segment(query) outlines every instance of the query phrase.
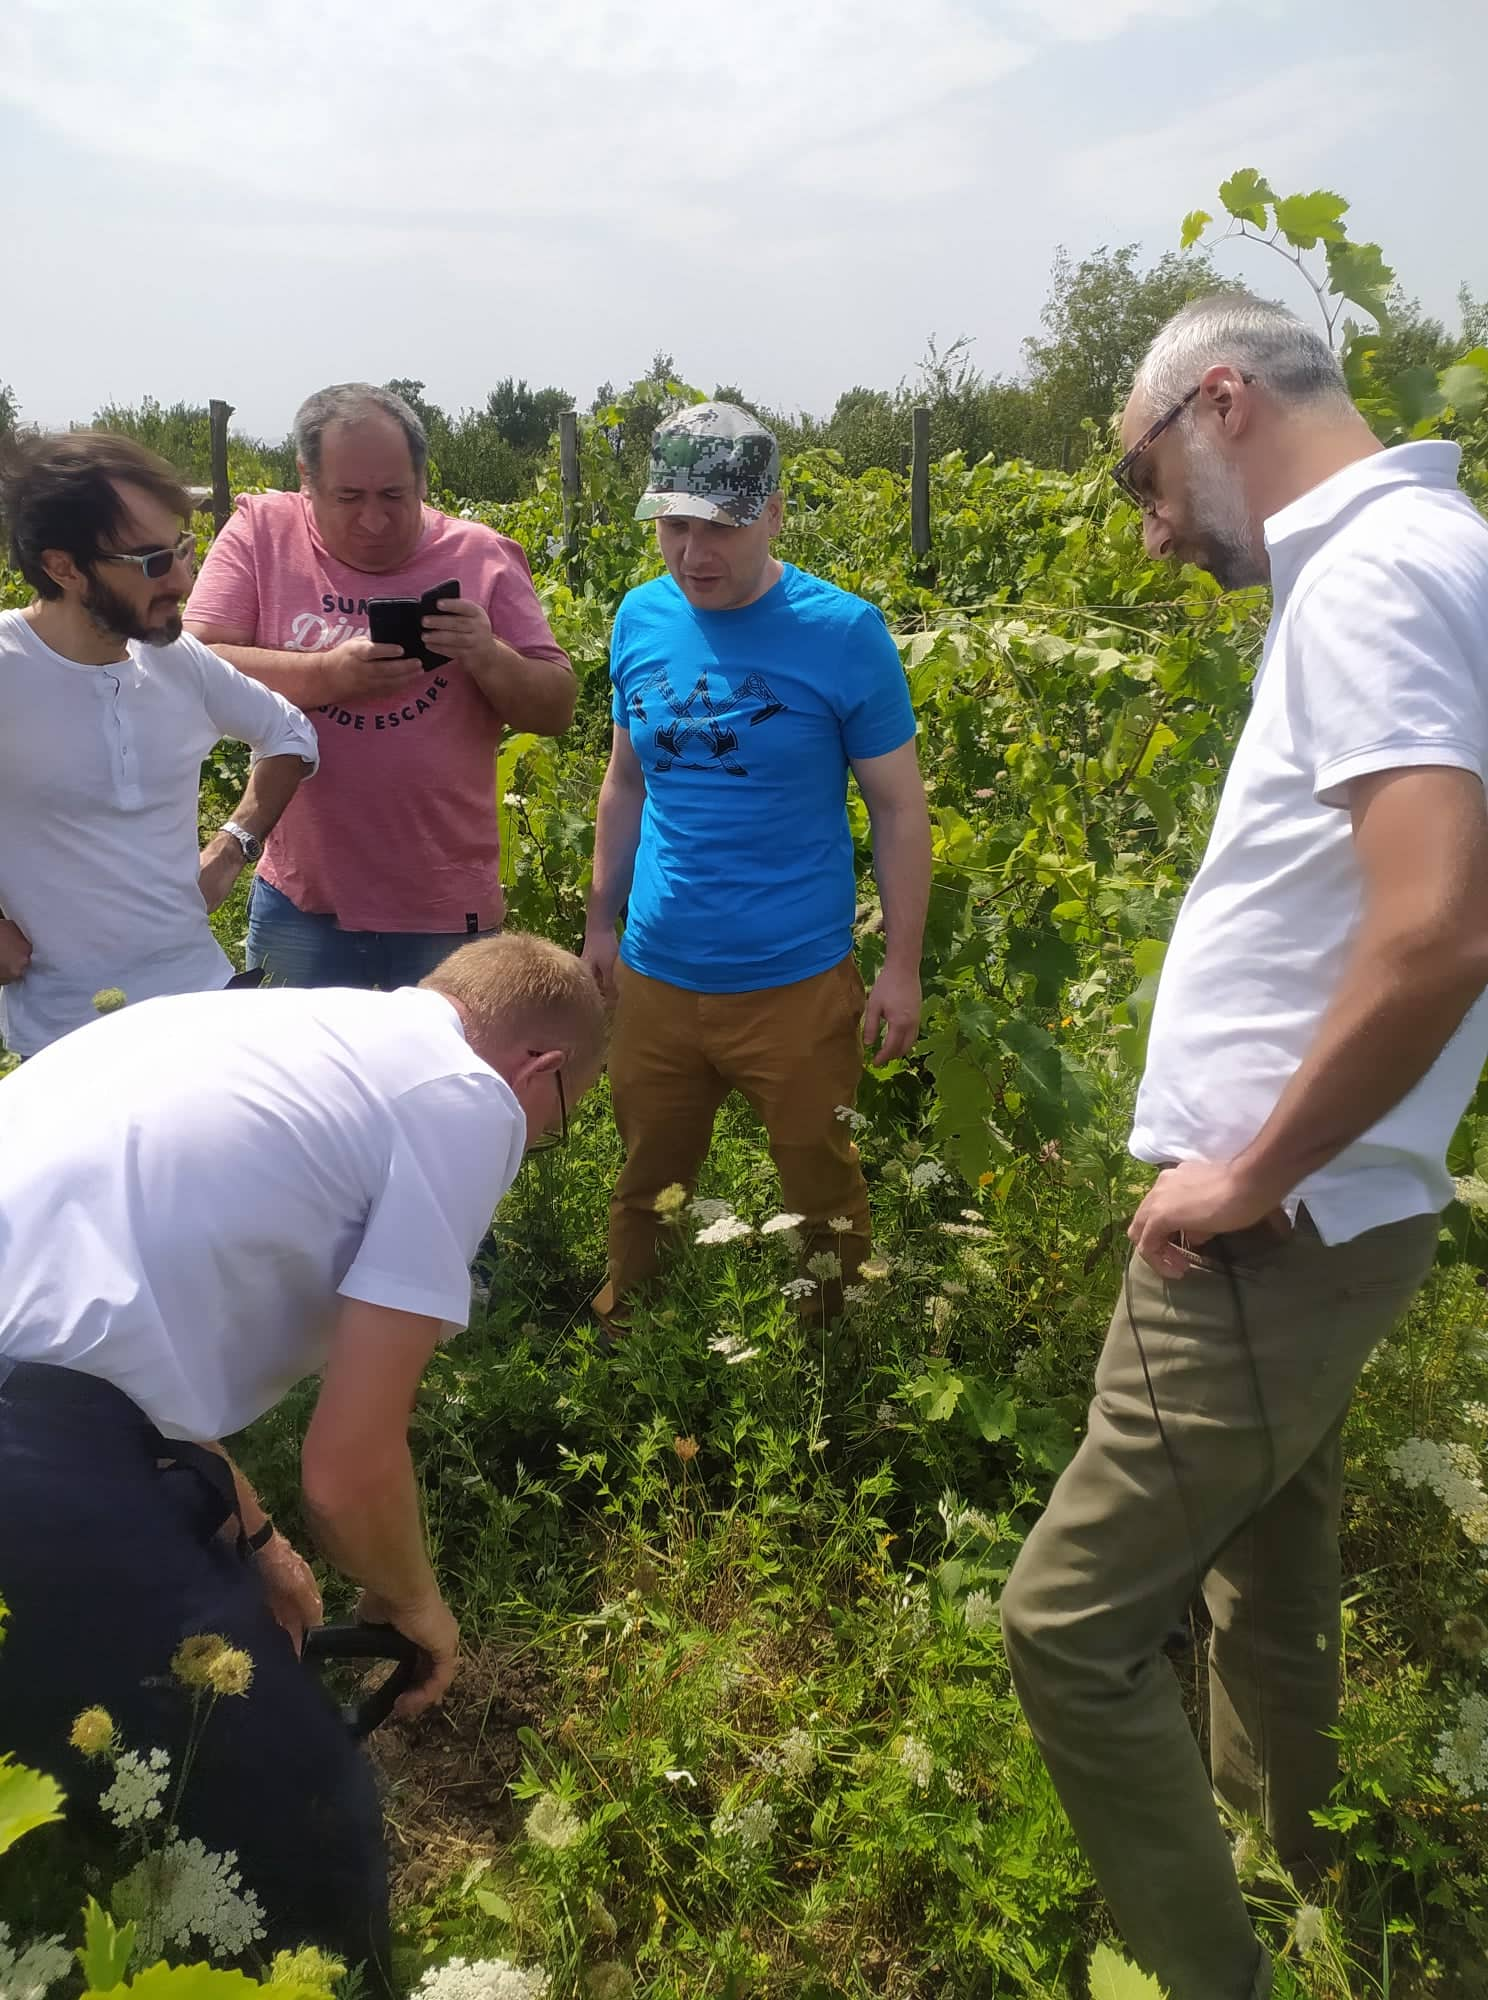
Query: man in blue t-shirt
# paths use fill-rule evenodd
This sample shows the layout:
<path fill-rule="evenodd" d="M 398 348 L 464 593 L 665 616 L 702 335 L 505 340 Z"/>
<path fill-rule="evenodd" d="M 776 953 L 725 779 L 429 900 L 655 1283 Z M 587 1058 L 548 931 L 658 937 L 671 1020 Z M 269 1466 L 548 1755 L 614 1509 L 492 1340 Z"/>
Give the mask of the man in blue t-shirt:
<path fill-rule="evenodd" d="M 627 1158 L 611 1200 L 607 1280 L 595 1308 L 605 1322 L 658 1267 L 658 1194 L 696 1179 L 723 1098 L 739 1089 L 766 1125 L 787 1209 L 803 1216 L 804 1253 L 835 1251 L 849 1281 L 870 1250 L 868 1196 L 843 1109 L 854 1104 L 866 1042 L 880 1064 L 907 1053 L 919 1031 L 919 963 L 931 872 L 928 815 L 914 747 L 915 723 L 900 658 L 879 609 L 775 558 L 770 547 L 784 520 L 776 440 L 746 410 L 711 402 L 689 408 L 658 429 L 638 518 L 654 518 L 667 574 L 630 592 L 617 612 L 612 639 L 613 747 L 600 798 L 583 957 L 616 1007 L 609 1066 L 614 1107 Z M 886 941 L 884 966 L 867 1000 L 851 953 L 857 888 L 846 804 L 849 770 L 868 804 Z"/>

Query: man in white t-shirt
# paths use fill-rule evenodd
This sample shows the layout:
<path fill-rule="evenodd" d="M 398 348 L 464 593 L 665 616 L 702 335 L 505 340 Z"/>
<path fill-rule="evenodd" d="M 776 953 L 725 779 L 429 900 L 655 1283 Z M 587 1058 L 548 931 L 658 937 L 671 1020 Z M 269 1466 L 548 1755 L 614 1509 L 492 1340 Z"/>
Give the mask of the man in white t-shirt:
<path fill-rule="evenodd" d="M 418 988 L 197 993 L 129 1006 L 56 1043 L 0 1085 L 0 1522 L 0 1595 L 11 1611 L 0 1662 L 4 1747 L 62 1780 L 71 1812 L 85 1820 L 100 1784 L 68 1737 L 79 1710 L 104 1705 L 122 1746 L 166 1750 L 178 1775 L 192 1711 L 168 1669 L 183 1638 L 211 1631 L 251 1655 L 253 1679 L 245 1699 L 218 1702 L 196 1750 L 179 1814 L 181 1837 L 238 1854 L 244 1886 L 264 1908 L 267 1949 L 310 1941 L 382 1968 L 388 1920 L 380 1822 L 370 1774 L 295 1654 L 322 1609 L 314 1580 L 215 1441 L 251 1423 L 309 1374 L 324 1378 L 301 1454 L 304 1511 L 323 1555 L 362 1587 L 359 1616 L 393 1625 L 421 1650 L 421 1673 L 400 1709 L 411 1716 L 440 1698 L 454 1673 L 458 1633 L 426 1554 L 406 1427 L 420 1376 L 438 1341 L 467 1322 L 470 1261 L 527 1149 L 566 1135 L 568 1112 L 600 1073 L 605 1035 L 604 1003 L 579 961 L 546 941 L 513 934 L 463 946 Z"/>
<path fill-rule="evenodd" d="M 128 437 L 79 431 L 15 444 L 0 485 L 12 561 L 37 594 L 29 609 L 0 612 L 0 685 L 6 717 L 0 732 L 0 1040 L 25 1057 L 93 1017 L 93 995 L 117 987 L 129 1001 L 226 985 L 233 971 L 208 922 L 318 759 L 315 734 L 300 711 L 183 634 L 180 607 L 191 583 L 195 546 L 188 499 L 171 467 Z M 201 761 L 224 736 L 247 742 L 255 758 L 245 793 L 229 818 L 202 848 L 197 827 Z"/>
<path fill-rule="evenodd" d="M 1155 339 L 1127 406 L 1118 482 L 1143 513 L 1147 549 L 1240 586 L 1271 582 L 1274 603 L 1262 661 L 1204 860 L 1179 914 L 1161 977 L 1131 1146 L 1161 1172 L 1130 1227 L 1134 1253 L 1097 1372 L 1087 1436 L 1019 1557 L 1001 1605 L 1016 1690 L 1089 1860 L 1134 1954 L 1175 2000 L 1237 2000 L 1269 1991 L 1272 1969 L 1251 1925 L 1211 1792 L 1263 1826 L 1299 1882 L 1327 1862 L 1313 1819 L 1336 1779 L 1342 1426 L 1358 1373 L 1427 1275 L 1451 1185 L 1444 1154 L 1488 1054 L 1488 527 L 1457 488 L 1458 447 L 1431 441 L 1382 450 L 1349 400 L 1337 362 L 1323 342 L 1282 309 L 1227 294 L 1190 304 Z M 1210 1769 L 1206 1772 L 1160 1647 L 1201 1587 L 1210 1613 Z"/>

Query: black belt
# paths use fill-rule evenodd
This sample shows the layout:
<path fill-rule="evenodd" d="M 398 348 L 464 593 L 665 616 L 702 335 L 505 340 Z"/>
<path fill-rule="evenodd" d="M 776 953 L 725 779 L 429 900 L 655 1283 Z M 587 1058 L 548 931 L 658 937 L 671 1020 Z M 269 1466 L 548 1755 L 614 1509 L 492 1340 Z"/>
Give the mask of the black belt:
<path fill-rule="evenodd" d="M 15 1361 L 0 1354 L 0 1395 L 19 1405 L 55 1409 L 72 1409 L 109 1419 L 138 1434 L 141 1444 L 156 1458 L 198 1474 L 221 1504 L 221 1513 L 213 1527 L 214 1533 L 230 1520 L 236 1519 L 239 1553 L 246 1551 L 247 1544 L 231 1469 L 225 1457 L 191 1440 L 167 1439 L 134 1400 L 110 1382 L 62 1365 Z"/>

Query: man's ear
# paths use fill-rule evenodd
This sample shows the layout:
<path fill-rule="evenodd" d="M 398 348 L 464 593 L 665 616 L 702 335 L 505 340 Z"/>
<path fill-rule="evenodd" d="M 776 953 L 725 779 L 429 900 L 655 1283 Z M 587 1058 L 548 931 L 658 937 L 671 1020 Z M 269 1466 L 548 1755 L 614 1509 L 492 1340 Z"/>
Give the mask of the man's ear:
<path fill-rule="evenodd" d="M 69 552 L 55 549 L 41 550 L 41 564 L 48 577 L 62 589 L 78 589 L 86 585 L 88 578 L 85 570 Z"/>
<path fill-rule="evenodd" d="M 1247 382 L 1239 370 L 1227 363 L 1216 363 L 1205 371 L 1200 381 L 1200 401 L 1217 415 L 1227 434 L 1232 438 L 1240 435 L 1249 427 L 1254 411 L 1254 384 Z"/>
<path fill-rule="evenodd" d="M 534 1051 L 528 1049 L 506 1079 L 513 1088 L 539 1076 L 551 1073 L 561 1068 L 566 1060 L 564 1052 L 559 1050 Z"/>

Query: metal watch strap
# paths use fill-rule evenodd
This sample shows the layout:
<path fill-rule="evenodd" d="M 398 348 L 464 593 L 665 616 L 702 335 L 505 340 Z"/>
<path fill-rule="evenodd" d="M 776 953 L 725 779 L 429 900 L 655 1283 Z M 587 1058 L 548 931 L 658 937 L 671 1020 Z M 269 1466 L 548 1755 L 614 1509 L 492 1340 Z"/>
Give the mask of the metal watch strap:
<path fill-rule="evenodd" d="M 262 841 L 235 821 L 230 819 L 222 825 L 221 831 L 230 835 L 237 841 L 247 861 L 254 862 L 259 858 L 262 852 Z"/>

